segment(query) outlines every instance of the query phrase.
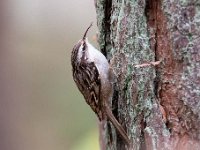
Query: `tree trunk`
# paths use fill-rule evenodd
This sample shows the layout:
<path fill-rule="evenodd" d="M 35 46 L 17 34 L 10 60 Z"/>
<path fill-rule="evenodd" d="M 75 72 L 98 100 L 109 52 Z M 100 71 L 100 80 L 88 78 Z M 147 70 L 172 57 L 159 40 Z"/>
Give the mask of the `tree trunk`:
<path fill-rule="evenodd" d="M 113 113 L 126 131 L 133 144 L 133 149 L 139 150 L 185 150 L 190 149 L 195 150 L 200 149 L 200 37 L 200 2 L 193 0 L 184 1 L 180 0 L 176 0 L 172 1 L 168 0 L 110 0 L 95 0 L 97 15 L 97 23 L 99 30 L 99 45 L 102 52 L 108 59 L 113 70 L 114 76 L 114 92 L 112 100 L 112 107 Z M 122 150 L 128 149 L 123 141 L 110 123 L 108 122 L 101 125 L 101 141 L 102 149 Z M 150 64 L 157 61 L 161 62 L 156 66 L 142 64 Z"/>

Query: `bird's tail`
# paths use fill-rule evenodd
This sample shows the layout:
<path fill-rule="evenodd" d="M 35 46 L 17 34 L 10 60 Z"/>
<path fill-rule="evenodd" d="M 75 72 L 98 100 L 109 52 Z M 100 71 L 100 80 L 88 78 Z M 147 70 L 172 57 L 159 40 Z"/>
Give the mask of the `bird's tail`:
<path fill-rule="evenodd" d="M 130 140 L 127 135 L 125 131 L 121 125 L 116 119 L 112 112 L 111 111 L 107 105 L 105 109 L 108 118 L 109 120 L 110 121 L 111 121 L 114 126 L 117 130 L 123 139 L 125 140 L 126 144 L 128 144 L 129 147 L 131 142 L 130 141 Z"/>

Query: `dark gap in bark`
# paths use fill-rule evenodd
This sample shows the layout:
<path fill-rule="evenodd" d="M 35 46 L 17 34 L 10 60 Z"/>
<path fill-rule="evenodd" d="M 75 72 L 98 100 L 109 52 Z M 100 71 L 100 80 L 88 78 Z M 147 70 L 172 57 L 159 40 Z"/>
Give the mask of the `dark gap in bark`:
<path fill-rule="evenodd" d="M 141 146 L 140 150 L 146 150 L 147 148 L 146 149 L 145 139 L 145 135 L 144 130 L 146 127 L 146 121 L 144 119 L 144 111 L 143 113 L 141 123 L 140 122 L 141 128 L 141 135 L 140 136 Z"/>
<path fill-rule="evenodd" d="M 103 24 L 105 36 L 104 37 L 105 44 L 103 49 L 100 51 L 105 55 L 103 56 L 107 57 L 107 46 L 110 39 L 110 28 L 111 24 L 110 26 L 111 16 L 112 4 L 112 0 L 105 0 L 104 9 L 105 7 L 104 16 L 105 16 L 104 19 L 104 26 Z"/>
<path fill-rule="evenodd" d="M 109 141 L 108 144 L 111 145 L 112 145 L 113 141 L 112 132 L 112 130 L 110 122 L 107 123 L 107 128 L 109 137 Z"/>
<path fill-rule="evenodd" d="M 168 121 L 164 124 L 166 124 L 166 126 L 171 134 L 172 130 L 170 126 L 170 122 Z"/>
<path fill-rule="evenodd" d="M 118 97 L 119 93 L 117 89 L 115 87 L 116 87 L 116 83 L 113 85 L 114 87 L 113 97 L 112 102 L 112 110 L 113 114 L 118 121 Z M 118 135 L 118 132 L 115 133 Z M 118 137 L 117 140 L 118 142 Z"/>
<path fill-rule="evenodd" d="M 112 96 L 113 100 L 112 98 L 112 110 L 113 114 L 116 118 L 118 121 L 118 96 L 119 92 L 118 91 L 115 87 L 116 87 L 116 83 L 112 86 L 114 86 L 113 98 Z"/>
<path fill-rule="evenodd" d="M 124 147 L 126 146 L 122 143 L 124 142 L 118 141 L 117 141 L 117 150 L 128 150 Z M 118 139 L 119 139 L 119 138 L 118 137 Z"/>
<path fill-rule="evenodd" d="M 155 55 L 155 61 L 158 61 L 157 55 L 155 54 L 157 54 L 158 46 L 158 41 L 157 43 L 158 38 L 157 29 L 158 31 L 157 22 L 157 18 L 158 4 L 160 0 L 146 0 L 145 14 L 147 19 L 147 25 L 154 30 L 151 33 L 149 29 L 150 34 L 149 32 L 149 34 L 150 48 L 154 51 Z M 154 81 L 154 91 L 156 97 L 159 94 L 157 93 L 158 89 L 159 77 L 159 73 L 156 68 L 155 73 L 156 73 L 156 77 Z"/>
<path fill-rule="evenodd" d="M 116 83 L 112 86 L 114 86 L 114 89 L 112 103 L 112 110 L 113 114 L 118 121 L 119 121 L 118 108 L 119 94 L 119 92 L 117 88 Z M 125 149 L 125 147 L 123 139 L 121 137 L 118 132 L 116 132 L 116 136 L 117 150 L 121 150 Z"/>

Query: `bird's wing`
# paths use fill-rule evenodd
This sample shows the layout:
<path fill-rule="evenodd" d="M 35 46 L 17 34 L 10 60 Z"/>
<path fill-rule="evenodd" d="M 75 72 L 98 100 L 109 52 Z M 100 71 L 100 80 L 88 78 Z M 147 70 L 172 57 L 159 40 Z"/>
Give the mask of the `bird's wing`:
<path fill-rule="evenodd" d="M 100 94 L 101 90 L 101 84 L 100 75 L 98 70 L 94 63 L 94 62 L 87 63 L 81 62 L 78 67 L 80 68 L 78 69 L 76 69 L 74 77 L 76 79 L 74 79 L 80 91 L 83 95 L 87 103 L 93 110 L 98 116 L 101 121 L 103 119 L 103 115 L 102 111 L 103 103 L 101 100 Z"/>

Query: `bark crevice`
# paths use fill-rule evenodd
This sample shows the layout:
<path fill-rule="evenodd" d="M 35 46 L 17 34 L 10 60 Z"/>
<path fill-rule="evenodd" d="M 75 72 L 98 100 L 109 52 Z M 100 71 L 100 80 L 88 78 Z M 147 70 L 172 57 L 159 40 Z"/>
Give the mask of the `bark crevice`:
<path fill-rule="evenodd" d="M 105 44 L 103 49 L 101 50 L 103 54 L 107 57 L 108 47 L 106 47 L 110 45 L 110 30 L 111 22 L 110 24 L 111 20 L 111 16 L 112 4 L 112 0 L 106 0 L 104 6 L 104 18 L 103 25 L 102 25 L 104 29 L 104 40 Z"/>

